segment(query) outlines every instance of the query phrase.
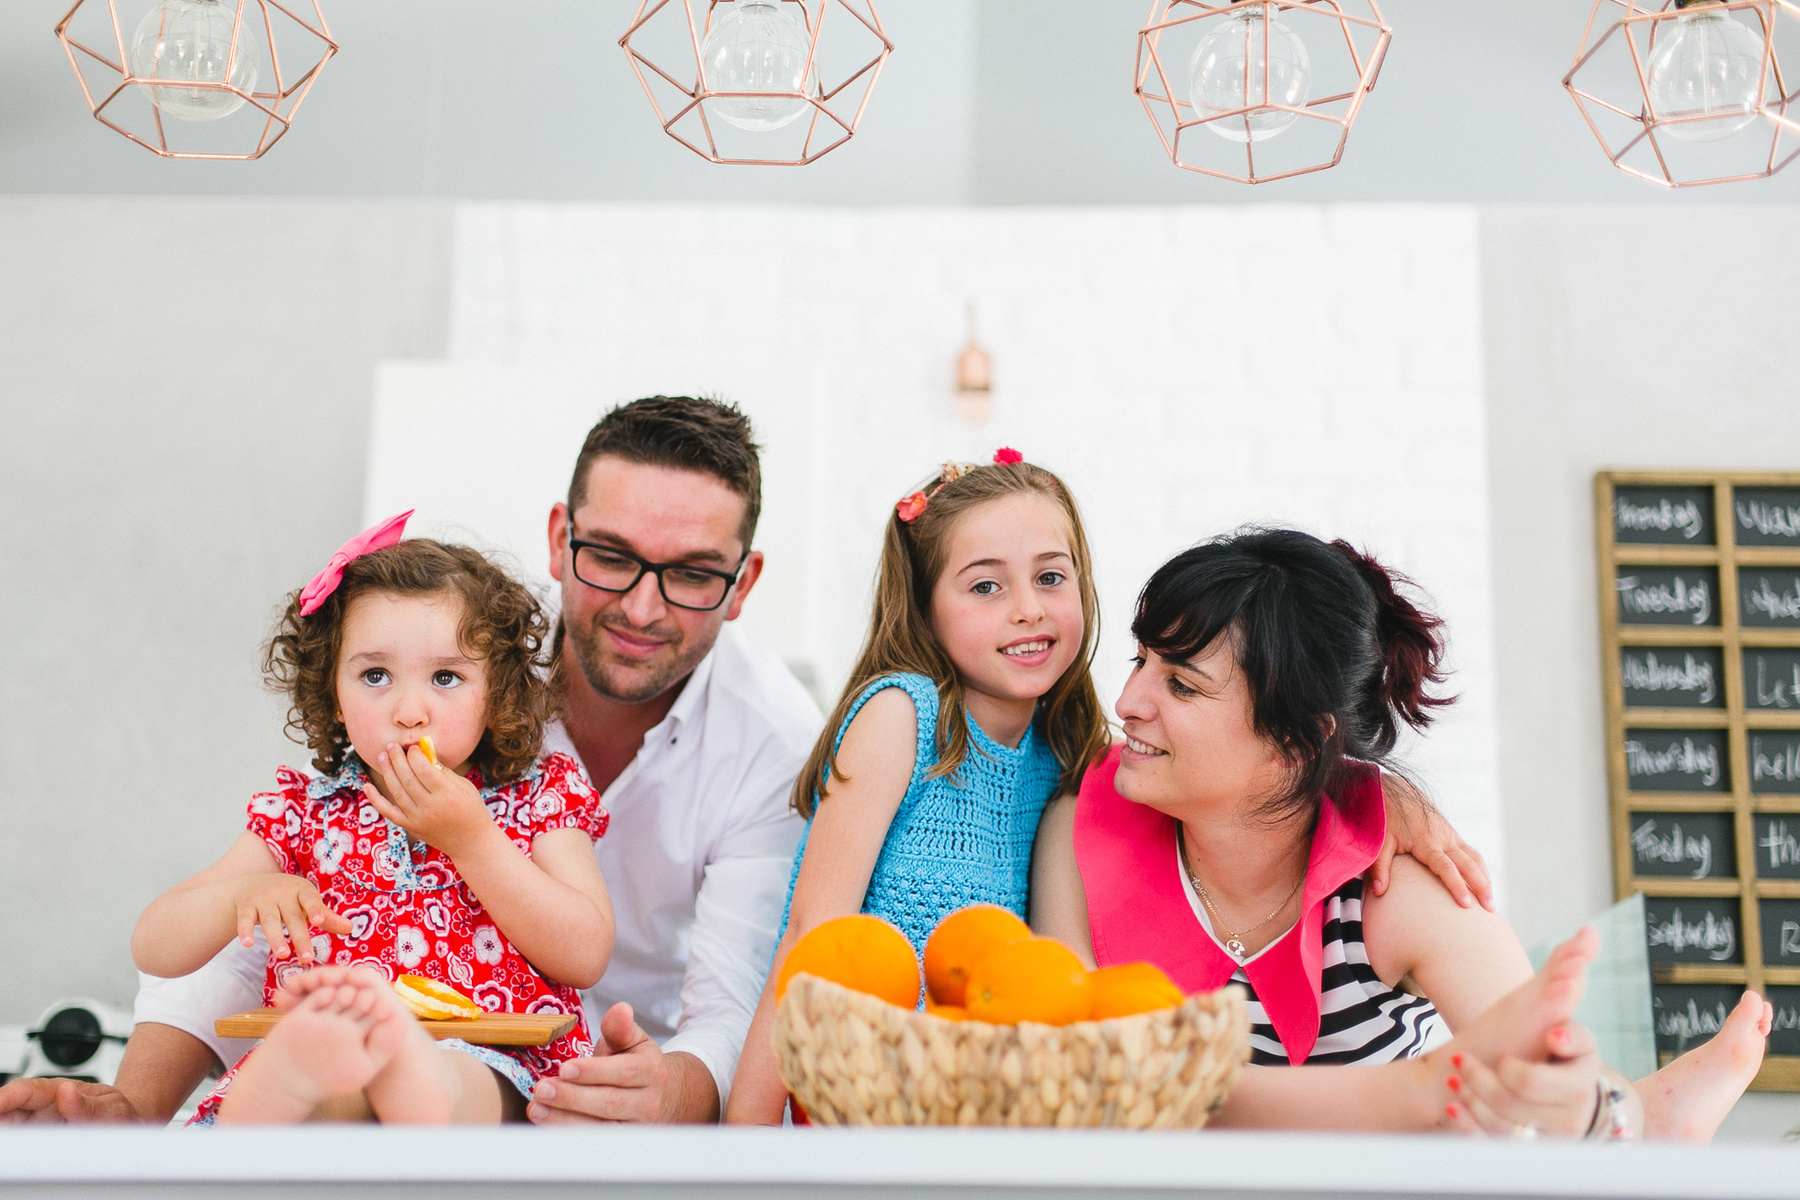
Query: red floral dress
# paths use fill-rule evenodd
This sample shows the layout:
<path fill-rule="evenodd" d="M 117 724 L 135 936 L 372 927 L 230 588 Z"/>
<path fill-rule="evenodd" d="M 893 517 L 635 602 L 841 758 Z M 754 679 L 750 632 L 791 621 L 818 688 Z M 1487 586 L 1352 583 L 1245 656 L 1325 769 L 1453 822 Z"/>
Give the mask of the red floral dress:
<path fill-rule="evenodd" d="M 268 847 L 283 872 L 304 877 L 318 888 L 325 904 L 352 923 L 348 935 L 314 931 L 311 940 L 317 962 L 371 967 L 391 980 L 414 973 L 455 987 L 489 1012 L 565 1013 L 577 1016 L 573 1030 L 548 1046 L 509 1048 L 503 1057 L 492 1047 L 469 1048 L 523 1087 L 526 1075 L 533 1080 L 555 1075 L 562 1061 L 592 1053 L 578 990 L 546 980 L 509 942 L 443 852 L 414 839 L 380 815 L 361 793 L 368 774 L 353 755 L 336 775 L 315 779 L 285 766 L 277 771 L 277 789 L 251 797 L 247 825 Z M 610 820 L 579 764 L 563 753 L 542 756 L 519 780 L 485 789 L 478 768 L 468 772 L 494 821 L 528 859 L 537 834 L 577 827 L 598 841 Z M 269 960 L 263 1003 L 271 1006 L 282 983 L 305 969 L 292 960 Z M 233 1066 L 202 1104 L 193 1123 L 209 1124 L 239 1067 Z"/>

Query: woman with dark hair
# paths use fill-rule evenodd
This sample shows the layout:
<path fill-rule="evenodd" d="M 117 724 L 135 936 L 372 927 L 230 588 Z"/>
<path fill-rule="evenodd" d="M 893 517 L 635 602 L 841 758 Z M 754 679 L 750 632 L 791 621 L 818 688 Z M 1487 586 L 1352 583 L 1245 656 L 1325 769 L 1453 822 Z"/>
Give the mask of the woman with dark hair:
<path fill-rule="evenodd" d="M 1400 1129 L 1445 1126 L 1500 1132 L 1708 1137 L 1756 1072 L 1773 1012 L 1749 993 L 1719 1036 L 1646 1081 L 1639 1095 L 1600 1066 L 1587 1033 L 1569 1021 L 1598 940 L 1584 930 L 1537 977 L 1506 922 L 1486 909 L 1459 907 L 1416 862 L 1398 858 L 1385 894 L 1365 894 L 1364 879 L 1386 834 L 1380 781 L 1403 723 L 1422 730 L 1450 699 L 1431 690 L 1443 681 L 1441 621 L 1400 594 L 1407 581 L 1342 541 L 1328 543 L 1296 531 L 1249 529 L 1187 550 L 1157 570 L 1141 594 L 1132 628 L 1140 651 L 1116 707 L 1125 740 L 1086 774 L 1078 796 L 1056 800 L 1040 824 L 1032 890 L 1032 925 L 1087 952 L 1097 964 L 1152 961 L 1188 993 L 1235 983 L 1248 992 L 1253 1066 L 1219 1115 L 1222 1124 Z M 1318 1066 L 1370 1063 L 1368 1072 L 1322 1072 Z"/>

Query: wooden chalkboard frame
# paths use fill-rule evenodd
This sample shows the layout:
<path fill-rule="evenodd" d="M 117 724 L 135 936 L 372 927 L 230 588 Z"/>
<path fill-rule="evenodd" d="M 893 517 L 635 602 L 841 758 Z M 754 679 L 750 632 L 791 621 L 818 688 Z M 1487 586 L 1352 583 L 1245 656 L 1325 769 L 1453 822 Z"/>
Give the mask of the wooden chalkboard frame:
<path fill-rule="evenodd" d="M 1800 487 L 1800 472 L 1614 471 L 1599 471 L 1595 477 L 1595 511 L 1607 757 L 1616 896 L 1732 898 L 1738 901 L 1743 964 L 1661 964 L 1652 970 L 1657 984 L 1731 984 L 1761 990 L 1766 986 L 1800 986 L 1800 967 L 1764 966 L 1759 899 L 1800 899 L 1800 879 L 1757 878 L 1754 815 L 1800 812 L 1800 795 L 1752 794 L 1747 742 L 1751 731 L 1800 731 L 1800 710 L 1746 709 L 1742 652 L 1745 647 L 1800 648 L 1800 629 L 1741 626 L 1738 589 L 1739 566 L 1800 567 L 1800 546 L 1737 546 L 1733 496 L 1735 487 Z M 1733 814 L 1738 872 L 1736 878 L 1688 879 L 1635 875 L 1629 815 L 1633 812 L 1717 812 Z M 1630 791 L 1624 737 L 1627 729 L 1725 729 L 1729 759 L 1730 791 L 1712 792 Z M 1620 662 L 1623 646 L 1718 646 L 1722 649 L 1725 707 L 1625 707 Z M 1718 624 L 1622 625 L 1616 583 L 1621 567 L 1717 567 Z M 1614 498 L 1619 487 L 1712 487 L 1714 543 L 1702 545 L 1615 541 Z M 1752 1086 L 1759 1091 L 1800 1091 L 1800 1056 L 1769 1056 Z"/>

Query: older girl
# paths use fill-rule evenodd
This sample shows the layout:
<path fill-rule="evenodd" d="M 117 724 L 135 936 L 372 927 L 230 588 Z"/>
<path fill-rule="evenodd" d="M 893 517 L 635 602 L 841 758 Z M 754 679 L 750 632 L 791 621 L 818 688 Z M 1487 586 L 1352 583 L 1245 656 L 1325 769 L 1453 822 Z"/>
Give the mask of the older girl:
<path fill-rule="evenodd" d="M 541 753 L 548 701 L 540 654 L 547 624 L 533 595 L 474 550 L 425 540 L 399 541 L 404 515 L 352 539 L 309 586 L 293 595 L 266 653 L 265 671 L 291 701 L 290 727 L 306 738 L 318 776 L 281 768 L 274 790 L 251 798 L 246 830 L 218 862 L 151 903 L 133 932 L 133 956 L 147 973 L 171 977 L 197 970 L 235 936 L 248 945 L 259 925 L 271 947 L 264 1000 L 288 1010 L 266 1041 L 230 1071 L 202 1106 L 198 1122 L 291 1122 L 325 1117 L 419 1123 L 519 1120 L 536 1081 L 591 1050 L 577 989 L 597 982 L 610 957 L 614 929 L 609 900 L 591 849 L 608 820 L 579 765 L 565 755 Z M 571 1013 L 575 1028 L 553 1044 L 509 1053 L 456 1041 L 434 1044 L 387 985 L 403 973 L 454 986 L 486 1010 Z"/>

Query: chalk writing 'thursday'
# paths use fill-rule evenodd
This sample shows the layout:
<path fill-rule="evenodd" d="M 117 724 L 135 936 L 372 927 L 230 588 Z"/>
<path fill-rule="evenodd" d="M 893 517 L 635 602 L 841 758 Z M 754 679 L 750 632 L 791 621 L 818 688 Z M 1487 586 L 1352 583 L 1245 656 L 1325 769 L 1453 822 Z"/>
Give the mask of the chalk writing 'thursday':
<path fill-rule="evenodd" d="M 1746 529 L 1754 529 L 1763 536 L 1776 536 L 1800 539 L 1800 509 L 1792 506 L 1767 504 L 1761 501 L 1748 501 L 1738 500 L 1735 505 L 1737 518 L 1740 526 Z"/>
<path fill-rule="evenodd" d="M 1648 504 L 1634 504 L 1621 497 L 1615 500 L 1617 528 L 1636 531 L 1678 531 L 1685 539 L 1693 539 L 1703 530 L 1702 518 L 1698 504 L 1693 499 L 1677 504 L 1666 499 Z"/>
<path fill-rule="evenodd" d="M 1691 738 L 1683 738 L 1680 742 L 1658 749 L 1652 749 L 1635 740 L 1627 740 L 1625 744 L 1628 772 L 1633 777 L 1644 777 L 1674 774 L 1700 776 L 1704 786 L 1714 786 L 1720 778 L 1720 760 L 1717 746 L 1697 747 Z"/>
<path fill-rule="evenodd" d="M 1695 703 L 1709 704 L 1717 694 L 1712 663 L 1698 660 L 1688 653 L 1680 664 L 1660 659 L 1655 652 L 1647 652 L 1641 657 L 1627 652 L 1622 667 L 1623 686 L 1630 690 L 1644 691 L 1699 692 Z M 1800 680 L 1800 666 L 1796 677 Z"/>
<path fill-rule="evenodd" d="M 1726 961 L 1736 953 L 1735 921 L 1707 911 L 1699 921 L 1684 922 L 1680 909 L 1676 907 L 1665 921 L 1648 924 L 1648 943 L 1650 947 L 1664 946 L 1677 954 L 1691 949 L 1701 951 L 1715 961 Z"/>
<path fill-rule="evenodd" d="M 1786 821 L 1771 821 L 1758 845 L 1759 849 L 1766 850 L 1768 859 L 1767 866 L 1771 870 L 1800 863 L 1800 841 L 1788 832 Z"/>
<path fill-rule="evenodd" d="M 1637 614 L 1691 614 L 1692 624 L 1704 625 L 1711 616 L 1710 589 L 1704 580 L 1694 582 L 1692 586 L 1678 576 L 1670 583 L 1641 584 L 1638 576 L 1620 576 L 1617 582 L 1621 605 L 1626 612 Z"/>
<path fill-rule="evenodd" d="M 1762 613 L 1772 620 L 1787 621 L 1800 620 L 1800 578 L 1795 578 L 1791 591 L 1777 591 L 1766 577 L 1758 576 L 1756 587 L 1743 593 L 1743 604 L 1747 613 Z"/>
<path fill-rule="evenodd" d="M 1667 833 L 1659 832 L 1656 820 L 1647 820 L 1632 831 L 1632 843 L 1634 852 L 1641 861 L 1682 865 L 1688 863 L 1698 864 L 1692 875 L 1695 880 L 1705 877 L 1711 865 L 1712 849 L 1709 835 L 1684 836 L 1679 824 L 1673 825 Z"/>

